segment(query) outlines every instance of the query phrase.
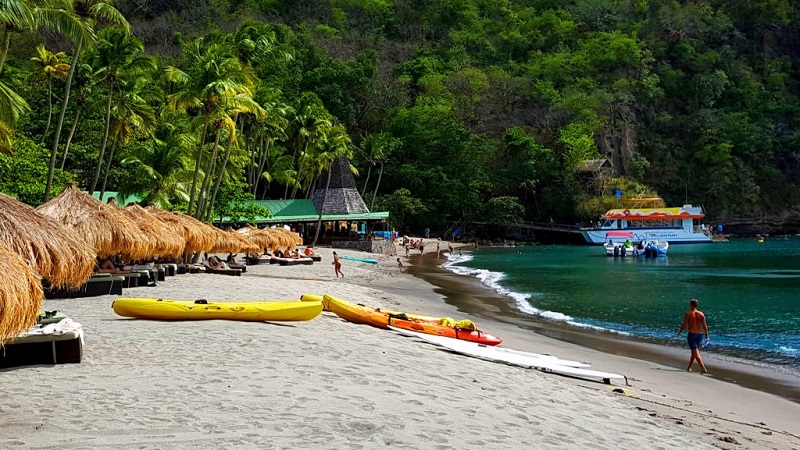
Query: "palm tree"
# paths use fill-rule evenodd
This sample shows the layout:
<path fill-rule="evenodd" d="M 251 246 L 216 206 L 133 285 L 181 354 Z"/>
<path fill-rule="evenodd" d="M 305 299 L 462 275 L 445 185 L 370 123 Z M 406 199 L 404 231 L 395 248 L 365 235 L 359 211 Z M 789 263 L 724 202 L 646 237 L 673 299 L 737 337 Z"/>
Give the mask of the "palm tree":
<path fill-rule="evenodd" d="M 291 145 L 293 149 L 293 163 L 297 169 L 298 176 L 301 176 L 303 169 L 301 166 L 299 157 L 307 152 L 310 144 L 322 133 L 332 127 L 330 116 L 319 98 L 313 92 L 305 92 L 301 96 L 295 109 L 295 114 L 290 123 L 288 133 Z M 295 184 L 292 191 L 291 198 L 295 198 L 296 193 L 299 185 Z M 284 197 L 288 197 L 288 184 Z"/>
<path fill-rule="evenodd" d="M 44 1 L 30 0 L 3 0 L 0 4 L 0 25 L 3 29 L 2 48 L 0 52 L 0 72 L 2 72 L 10 45 L 11 33 L 17 30 L 26 30 L 35 31 L 39 28 L 45 28 L 66 35 L 71 38 L 85 33 L 84 27 L 73 13 L 71 0 L 48 0 Z"/>
<path fill-rule="evenodd" d="M 0 82 L 0 153 L 10 154 L 13 148 L 13 143 L 12 138 L 14 133 L 11 127 L 19 118 L 22 115 L 30 111 L 29 107 L 25 100 L 17 94 L 4 83 Z"/>
<path fill-rule="evenodd" d="M 73 79 L 84 44 L 92 42 L 95 38 L 94 31 L 100 24 L 111 24 L 118 25 L 129 31 L 129 24 L 122 14 L 114 6 L 116 0 L 72 0 L 72 10 L 76 18 L 81 32 L 68 35 L 74 42 L 74 49 L 71 67 L 67 77 L 62 105 L 53 140 L 47 182 L 45 190 L 45 200 L 49 200 L 57 152 L 69 99 Z"/>
<path fill-rule="evenodd" d="M 75 78 L 73 80 L 73 84 L 76 90 L 75 98 L 76 102 L 75 112 L 70 130 L 68 134 L 60 165 L 60 169 L 63 171 L 72 141 L 83 112 L 87 103 L 88 98 L 94 85 L 93 71 L 91 66 L 87 64 L 81 64 L 77 70 Z"/>
<path fill-rule="evenodd" d="M 336 125 L 322 133 L 317 144 L 317 155 L 316 159 L 322 167 L 327 167 L 327 178 L 321 206 L 320 205 L 318 220 L 316 227 L 315 235 L 312 246 L 315 246 L 319 237 L 325 202 L 327 197 L 331 179 L 332 166 L 334 161 L 339 157 L 351 157 L 352 153 L 352 143 L 343 125 Z"/>
<path fill-rule="evenodd" d="M 0 4 L 0 25 L 2 25 L 4 33 L 3 36 L 2 53 L 0 56 L 0 72 L 1 72 L 6 59 L 11 37 L 11 33 L 16 29 L 21 29 L 26 28 L 30 29 L 35 28 L 34 13 L 35 7 L 31 0 L 3 0 Z"/>
<path fill-rule="evenodd" d="M 266 115 L 266 111 L 256 102 L 246 94 L 240 94 L 238 99 L 234 103 L 235 105 L 231 111 L 232 114 L 233 128 L 228 134 L 228 140 L 225 154 L 219 168 L 219 174 L 216 179 L 213 189 L 210 194 L 207 211 L 207 219 L 211 220 L 214 203 L 228 163 L 233 148 L 237 143 L 235 128 L 240 114 L 251 113 L 258 119 Z"/>
<path fill-rule="evenodd" d="M 88 193 L 93 194 L 98 182 L 110 132 L 112 116 L 112 106 L 116 86 L 127 78 L 135 78 L 142 74 L 156 70 L 155 60 L 144 54 L 144 46 L 140 41 L 130 36 L 125 29 L 112 27 L 103 30 L 100 34 L 93 65 L 99 68 L 95 75 L 104 79 L 108 88 L 108 93 L 106 101 L 105 122 L 104 134 L 93 180 Z"/>
<path fill-rule="evenodd" d="M 141 202 L 146 205 L 154 204 L 166 209 L 172 206 L 170 201 L 175 198 L 185 201 L 189 199 L 188 186 L 192 176 L 191 149 L 197 147 L 197 138 L 195 133 L 188 132 L 188 126 L 184 126 L 180 119 L 163 112 L 159 119 L 159 125 L 152 138 L 134 146 L 132 154 L 122 161 L 122 165 L 129 168 L 136 173 L 133 184 L 124 184 L 119 187 L 120 196 L 124 197 L 134 194 L 145 194 Z"/>
<path fill-rule="evenodd" d="M 392 138 L 389 134 L 382 132 L 380 133 L 374 133 L 363 136 L 359 148 L 359 152 L 364 161 L 367 165 L 368 170 L 362 190 L 361 196 L 364 198 L 372 169 L 376 164 L 378 160 L 382 157 L 384 151 Z"/>
<path fill-rule="evenodd" d="M 42 143 L 46 139 L 52 120 L 52 80 L 56 78 L 61 80 L 65 79 L 71 66 L 65 62 L 67 56 L 65 52 L 61 52 L 53 53 L 40 44 L 36 48 L 37 56 L 31 57 L 31 62 L 34 68 L 34 75 L 39 75 L 44 77 L 47 83 L 48 97 L 48 110 L 47 123 L 42 138 Z"/>
<path fill-rule="evenodd" d="M 254 186 L 253 194 L 255 198 L 258 198 L 257 193 L 258 186 L 262 177 L 267 183 L 263 190 L 265 194 L 269 188 L 270 183 L 274 181 L 284 185 L 293 185 L 296 181 L 297 174 L 293 167 L 291 159 L 291 155 L 287 154 L 287 149 L 278 145 L 267 145 L 261 152 L 261 160 L 258 173 L 258 177 Z"/>
<path fill-rule="evenodd" d="M 372 211 L 374 207 L 375 200 L 377 196 L 378 190 L 381 182 L 384 166 L 392 152 L 399 146 L 401 141 L 399 139 L 390 137 L 387 136 L 376 156 L 375 161 L 380 164 L 379 175 L 373 194 L 369 210 Z"/>
<path fill-rule="evenodd" d="M 103 198 L 115 151 L 118 147 L 126 145 L 135 134 L 147 134 L 155 127 L 156 119 L 153 108 L 149 106 L 147 99 L 149 93 L 153 92 L 150 80 L 145 77 L 139 77 L 127 82 L 121 82 L 111 110 L 111 133 L 113 137 L 113 142 L 105 169 L 104 176 L 100 191 L 100 198 Z"/>
<path fill-rule="evenodd" d="M 276 140 L 286 140 L 285 130 L 289 123 L 287 116 L 294 111 L 281 100 L 282 93 L 279 89 L 263 86 L 256 91 L 256 100 L 267 113 L 253 123 L 250 130 L 252 145 L 250 169 L 248 173 L 248 180 L 252 188 L 252 194 L 256 195 L 259 183 L 264 173 L 268 158 Z"/>
<path fill-rule="evenodd" d="M 233 55 L 231 47 L 223 43 L 207 42 L 202 38 L 193 41 L 184 47 L 184 58 L 189 68 L 185 71 L 172 67 L 167 67 L 165 71 L 167 79 L 177 87 L 177 91 L 167 97 L 170 109 L 196 114 L 202 128 L 200 141 L 194 158 L 195 164 L 187 213 L 192 215 L 193 208 L 197 205 L 196 214 L 200 209 L 201 197 L 204 191 L 202 185 L 199 194 L 197 188 L 201 170 L 203 151 L 210 127 L 214 132 L 214 141 L 209 162 L 209 169 L 213 169 L 222 129 L 233 130 L 232 122 L 225 110 L 234 110 L 237 102 L 252 102 L 252 88 L 256 82 L 255 75 Z M 207 185 L 205 178 L 212 174 L 207 170 L 202 184 Z"/>

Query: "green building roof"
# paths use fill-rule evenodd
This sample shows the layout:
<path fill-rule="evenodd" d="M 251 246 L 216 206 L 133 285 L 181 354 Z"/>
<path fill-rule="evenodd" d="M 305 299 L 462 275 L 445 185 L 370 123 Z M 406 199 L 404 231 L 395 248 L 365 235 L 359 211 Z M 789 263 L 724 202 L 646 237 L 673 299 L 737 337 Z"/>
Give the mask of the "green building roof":
<path fill-rule="evenodd" d="M 293 200 L 259 200 L 251 202 L 266 209 L 271 212 L 271 217 L 256 217 L 256 223 L 283 223 L 316 222 L 319 218 L 318 213 L 311 199 L 295 199 Z M 337 214 L 329 214 L 323 215 L 322 221 L 353 221 L 384 220 L 389 217 L 389 212 L 373 212 L 371 213 Z M 230 222 L 229 218 L 225 217 L 222 221 L 224 224 Z"/>
<path fill-rule="evenodd" d="M 318 218 L 318 213 L 311 199 L 294 199 L 292 200 L 256 200 L 251 203 L 264 208 L 270 212 L 271 217 L 256 216 L 256 223 L 283 223 L 316 222 Z M 388 218 L 390 212 L 371 212 L 369 213 L 339 214 L 329 214 L 323 215 L 323 221 L 361 221 L 384 220 Z M 114 198 L 118 204 L 124 206 L 131 202 L 140 202 L 142 197 L 137 195 L 131 195 L 122 199 L 116 191 L 106 191 L 101 200 L 98 191 L 92 195 L 106 203 L 110 198 Z M 231 223 L 230 218 L 224 217 L 221 223 Z"/>

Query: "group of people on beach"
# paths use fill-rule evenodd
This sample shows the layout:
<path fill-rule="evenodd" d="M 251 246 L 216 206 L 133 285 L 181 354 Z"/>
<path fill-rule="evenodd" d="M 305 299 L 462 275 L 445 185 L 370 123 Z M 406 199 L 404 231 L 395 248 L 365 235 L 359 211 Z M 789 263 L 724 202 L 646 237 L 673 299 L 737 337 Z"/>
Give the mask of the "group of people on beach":
<path fill-rule="evenodd" d="M 405 249 L 407 258 L 411 249 L 419 250 L 420 254 L 424 254 L 424 242 L 422 238 L 417 240 L 411 239 L 407 236 L 403 236 L 402 244 Z"/>

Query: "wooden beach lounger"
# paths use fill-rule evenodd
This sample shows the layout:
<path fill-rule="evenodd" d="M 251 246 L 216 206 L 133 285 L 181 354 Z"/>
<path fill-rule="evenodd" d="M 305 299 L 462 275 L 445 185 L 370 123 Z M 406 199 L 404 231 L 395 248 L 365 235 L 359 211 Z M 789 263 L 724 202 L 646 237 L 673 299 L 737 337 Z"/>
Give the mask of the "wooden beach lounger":
<path fill-rule="evenodd" d="M 45 291 L 45 298 L 54 299 L 89 297 L 107 295 L 122 295 L 123 282 L 125 281 L 125 276 L 113 276 L 109 274 L 99 274 L 92 277 L 82 286 L 77 290 L 72 291 L 63 289 L 49 289 Z"/>
<path fill-rule="evenodd" d="M 275 261 L 282 266 L 305 265 L 310 265 L 314 262 L 312 258 L 305 257 L 301 258 L 277 258 L 273 257 L 273 261 Z"/>
<path fill-rule="evenodd" d="M 234 276 L 241 276 L 242 270 L 240 269 L 228 268 L 230 269 L 220 268 L 213 268 L 208 265 L 205 265 L 205 269 L 207 273 L 227 275 Z"/>
<path fill-rule="evenodd" d="M 0 368 L 5 368 L 29 365 L 48 364 L 81 363 L 83 354 L 82 330 L 78 329 L 54 334 L 27 334 L 6 343 L 3 350 L 0 354 Z"/>

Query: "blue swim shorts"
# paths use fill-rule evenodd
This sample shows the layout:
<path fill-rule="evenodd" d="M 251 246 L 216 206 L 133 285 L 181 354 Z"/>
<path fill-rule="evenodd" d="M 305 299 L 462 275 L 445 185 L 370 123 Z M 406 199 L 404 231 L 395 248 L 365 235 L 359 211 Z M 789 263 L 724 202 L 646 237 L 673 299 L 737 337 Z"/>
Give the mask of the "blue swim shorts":
<path fill-rule="evenodd" d="M 703 339 L 703 333 L 688 333 L 687 339 L 690 349 L 698 349 L 701 347 Z"/>

